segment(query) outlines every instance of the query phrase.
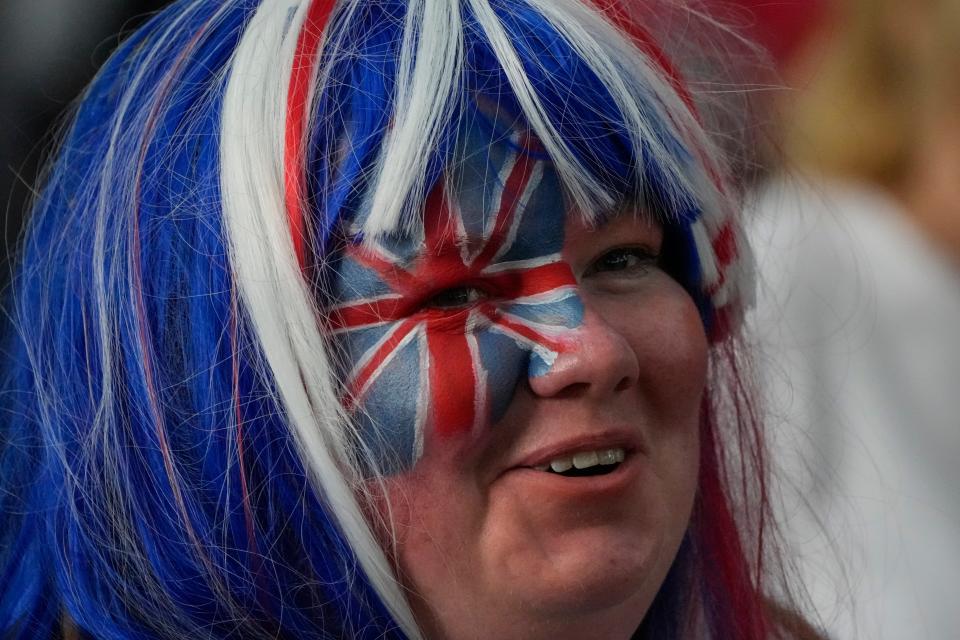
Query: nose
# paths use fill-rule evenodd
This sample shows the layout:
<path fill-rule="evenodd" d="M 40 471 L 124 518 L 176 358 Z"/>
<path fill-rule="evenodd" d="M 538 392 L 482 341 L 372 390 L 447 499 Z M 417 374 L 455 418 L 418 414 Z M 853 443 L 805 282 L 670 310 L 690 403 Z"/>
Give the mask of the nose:
<path fill-rule="evenodd" d="M 637 383 L 639 376 L 639 361 L 636 353 L 625 336 L 610 324 L 599 314 L 588 307 L 584 311 L 583 322 L 572 334 L 566 348 L 560 352 L 549 367 L 531 365 L 528 379 L 530 387 L 537 396 L 546 397 L 574 394 L 582 394 L 598 398 L 630 388 Z"/>

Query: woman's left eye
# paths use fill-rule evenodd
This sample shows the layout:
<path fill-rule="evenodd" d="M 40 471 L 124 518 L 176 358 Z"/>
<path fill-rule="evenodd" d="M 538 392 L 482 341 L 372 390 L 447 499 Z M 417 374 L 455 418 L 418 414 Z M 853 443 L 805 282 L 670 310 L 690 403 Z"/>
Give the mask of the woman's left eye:
<path fill-rule="evenodd" d="M 439 292 L 424 302 L 423 306 L 427 308 L 442 309 L 455 309 L 469 306 L 487 298 L 487 293 L 477 287 L 467 286 L 461 286 L 459 287 L 452 287 Z"/>
<path fill-rule="evenodd" d="M 636 273 L 644 273 L 649 269 L 658 266 L 659 255 L 645 247 L 633 246 L 635 247 L 620 247 L 609 250 L 593 261 L 587 268 L 584 274 L 586 276 L 604 273 L 622 273 L 628 276 Z"/>

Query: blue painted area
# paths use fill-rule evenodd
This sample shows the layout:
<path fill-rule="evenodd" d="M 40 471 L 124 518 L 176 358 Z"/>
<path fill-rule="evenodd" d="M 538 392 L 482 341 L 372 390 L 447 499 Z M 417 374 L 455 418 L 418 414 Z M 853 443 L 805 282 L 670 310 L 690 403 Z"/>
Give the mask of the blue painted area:
<path fill-rule="evenodd" d="M 375 459 L 383 465 L 382 471 L 389 474 L 399 473 L 410 468 L 415 461 L 416 424 L 421 371 L 420 354 L 426 347 L 422 338 L 413 340 L 398 351 L 388 367 L 363 399 L 363 410 L 357 413 L 365 444 L 371 448 Z"/>
<path fill-rule="evenodd" d="M 340 259 L 331 265 L 331 276 L 328 280 L 330 299 L 339 303 L 347 303 L 359 300 L 379 297 L 390 294 L 392 290 L 374 270 L 353 259 Z"/>
<path fill-rule="evenodd" d="M 540 377 L 548 374 L 552 367 L 552 362 L 546 361 L 542 355 L 533 351 L 530 355 L 530 360 L 528 368 L 528 377 L 533 378 Z"/>
<path fill-rule="evenodd" d="M 521 318 L 534 322 L 557 327 L 574 328 L 579 326 L 583 322 L 584 309 L 582 301 L 577 293 L 571 292 L 570 295 L 561 300 L 555 302 L 538 304 L 510 304 L 506 306 L 506 311 Z"/>
<path fill-rule="evenodd" d="M 386 234 L 378 240 L 378 244 L 382 247 L 398 260 L 397 265 L 403 268 L 409 268 L 420 254 L 423 244 L 423 237 L 422 228 L 418 227 L 415 233 L 400 233 L 398 232 Z"/>
<path fill-rule="evenodd" d="M 509 142 L 510 130 L 501 130 L 487 115 L 474 111 L 467 119 L 458 141 L 455 159 L 448 172 L 448 182 L 452 197 L 458 202 L 467 236 L 471 239 L 481 238 L 489 234 L 495 221 L 496 205 L 495 197 L 502 185 L 500 173 L 510 151 Z"/>
<path fill-rule="evenodd" d="M 335 339 L 336 344 L 342 347 L 346 356 L 352 361 L 356 361 L 379 341 L 392 327 L 392 325 L 385 324 L 368 328 L 355 330 L 339 334 Z"/>
<path fill-rule="evenodd" d="M 482 365 L 487 377 L 487 393 L 490 420 L 494 424 L 502 418 L 514 396 L 517 385 L 522 383 L 525 379 L 531 351 L 525 346 L 521 346 L 513 338 L 488 330 L 477 333 L 477 339 Z"/>
<path fill-rule="evenodd" d="M 543 177 L 539 185 L 531 195 L 524 209 L 518 213 L 522 215 L 514 244 L 499 260 L 503 262 L 526 259 L 530 256 L 557 253 L 562 250 L 564 237 L 564 226 L 566 207 L 557 174 L 550 163 L 544 163 Z"/>

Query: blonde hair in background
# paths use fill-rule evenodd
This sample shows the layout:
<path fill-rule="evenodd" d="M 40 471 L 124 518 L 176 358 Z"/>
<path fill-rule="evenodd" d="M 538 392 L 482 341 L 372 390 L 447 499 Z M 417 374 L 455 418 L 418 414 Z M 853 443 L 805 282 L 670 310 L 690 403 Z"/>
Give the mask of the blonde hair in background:
<path fill-rule="evenodd" d="M 783 112 L 786 117 L 785 152 L 790 161 L 829 175 L 867 181 L 896 192 L 914 162 L 921 133 L 931 119 L 940 118 L 960 103 L 960 3 L 955 0 L 918 0 L 914 3 L 895 0 L 838 0 L 826 28 L 803 50 L 787 73 L 809 74 L 807 81 L 801 81 Z"/>

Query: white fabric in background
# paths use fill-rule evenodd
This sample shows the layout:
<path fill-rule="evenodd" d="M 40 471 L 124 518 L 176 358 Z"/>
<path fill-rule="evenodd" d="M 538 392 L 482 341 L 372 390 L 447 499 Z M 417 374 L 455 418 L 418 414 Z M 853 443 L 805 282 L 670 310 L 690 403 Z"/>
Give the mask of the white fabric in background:
<path fill-rule="evenodd" d="M 781 463 L 783 524 L 804 580 L 826 631 L 835 639 L 946 640 L 960 638 L 960 272 L 929 244 L 889 198 L 866 187 L 833 183 L 784 184 L 775 181 L 756 195 L 756 219 L 751 230 L 761 279 L 758 304 L 750 319 L 759 338 L 759 371 L 768 399 L 775 463 Z"/>

